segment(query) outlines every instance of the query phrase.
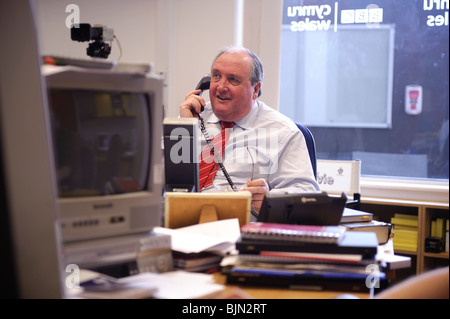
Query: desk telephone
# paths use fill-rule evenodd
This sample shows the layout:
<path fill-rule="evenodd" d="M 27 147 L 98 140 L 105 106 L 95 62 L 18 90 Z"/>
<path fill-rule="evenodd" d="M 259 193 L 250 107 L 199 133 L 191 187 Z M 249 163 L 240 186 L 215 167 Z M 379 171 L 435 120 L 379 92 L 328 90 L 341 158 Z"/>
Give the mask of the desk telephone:
<path fill-rule="evenodd" d="M 214 146 L 208 133 L 205 127 L 204 121 L 202 117 L 193 110 L 190 111 L 197 115 L 200 121 L 200 128 L 205 138 L 206 142 L 215 158 L 219 166 L 233 191 L 239 191 L 235 185 L 231 179 L 219 155 L 215 151 Z M 209 90 L 211 78 L 210 76 L 204 76 L 199 82 L 196 87 L 196 91 L 197 89 L 203 90 L 199 93 L 200 97 L 204 90 Z M 256 217 L 260 214 L 251 206 L 251 214 Z M 201 112 L 204 108 L 202 105 Z"/>

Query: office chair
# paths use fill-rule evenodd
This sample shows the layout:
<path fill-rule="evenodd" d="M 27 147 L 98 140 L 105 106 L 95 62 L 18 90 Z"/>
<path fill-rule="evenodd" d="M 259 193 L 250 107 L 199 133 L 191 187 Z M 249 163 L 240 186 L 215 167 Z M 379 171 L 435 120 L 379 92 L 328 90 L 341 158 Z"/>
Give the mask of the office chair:
<path fill-rule="evenodd" d="M 309 129 L 305 126 L 301 124 L 297 123 L 296 124 L 297 126 L 303 134 L 305 138 L 310 158 L 313 170 L 314 176 L 317 181 L 317 167 L 316 150 L 315 141 L 313 135 Z"/>
<path fill-rule="evenodd" d="M 316 151 L 315 140 L 313 135 L 311 131 L 305 126 L 296 122 L 297 126 L 303 134 L 305 138 L 312 165 L 314 175 L 317 181 L 317 164 Z M 361 194 L 358 192 L 354 192 L 352 200 L 347 200 L 346 207 L 355 209 L 359 210 L 361 207 Z M 360 175 L 360 165 L 359 170 L 358 175 Z M 358 183 L 358 189 L 359 187 L 359 181 Z"/>
<path fill-rule="evenodd" d="M 305 138 L 306 142 L 306 146 L 308 147 L 309 157 L 311 159 L 312 169 L 313 167 L 314 176 L 317 181 L 317 168 L 316 147 L 316 143 L 314 137 L 309 129 L 305 126 L 299 123 L 295 123 L 302 133 Z M 345 206 L 349 208 L 357 209 L 361 209 L 361 195 L 358 191 L 353 194 L 353 199 L 348 200 Z M 360 175 L 360 172 L 357 173 Z"/>

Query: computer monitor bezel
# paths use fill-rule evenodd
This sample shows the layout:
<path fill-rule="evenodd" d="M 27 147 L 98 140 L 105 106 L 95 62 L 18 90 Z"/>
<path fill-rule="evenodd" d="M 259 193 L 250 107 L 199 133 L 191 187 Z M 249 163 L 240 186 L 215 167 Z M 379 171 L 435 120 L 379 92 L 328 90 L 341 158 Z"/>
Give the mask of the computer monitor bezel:
<path fill-rule="evenodd" d="M 58 198 L 59 218 L 62 237 L 64 242 L 94 239 L 149 231 L 161 224 L 161 204 L 163 184 L 162 177 L 161 137 L 163 114 L 163 103 L 162 98 L 163 82 L 160 77 L 150 74 L 112 70 L 105 70 L 92 68 L 44 66 L 43 71 L 45 79 L 47 90 L 60 89 L 127 92 L 132 93 L 142 93 L 146 95 L 149 103 L 149 129 L 151 146 L 148 167 L 147 182 L 143 190 L 129 193 L 68 198 Z"/>
<path fill-rule="evenodd" d="M 217 215 L 217 220 L 238 218 L 240 227 L 250 222 L 251 208 L 251 201 L 252 197 L 250 192 L 244 191 L 240 192 L 217 192 L 195 193 L 169 192 L 165 194 L 165 228 L 179 228 L 197 224 L 199 223 L 201 216 L 202 209 L 208 206 L 213 207 Z"/>

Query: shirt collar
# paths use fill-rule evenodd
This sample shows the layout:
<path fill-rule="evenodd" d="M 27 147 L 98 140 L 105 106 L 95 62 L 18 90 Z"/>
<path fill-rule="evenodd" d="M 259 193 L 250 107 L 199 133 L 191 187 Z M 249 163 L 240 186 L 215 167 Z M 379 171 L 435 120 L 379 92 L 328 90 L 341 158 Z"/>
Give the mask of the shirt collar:
<path fill-rule="evenodd" d="M 246 130 L 252 128 L 254 125 L 255 120 L 257 116 L 259 107 L 260 105 L 258 101 L 256 99 L 252 107 L 252 108 L 248 114 L 243 118 L 240 120 L 234 122 L 243 129 Z"/>
<path fill-rule="evenodd" d="M 240 127 L 245 130 L 252 128 L 258 112 L 260 105 L 259 101 L 255 100 L 255 101 L 249 113 L 243 118 L 239 120 L 234 122 L 234 123 Z M 210 124 L 218 124 L 221 122 L 220 121 L 217 117 L 212 111 L 212 109 L 210 105 L 209 106 L 209 107 L 204 109 L 206 110 L 210 113 L 207 117 L 206 122 Z"/>

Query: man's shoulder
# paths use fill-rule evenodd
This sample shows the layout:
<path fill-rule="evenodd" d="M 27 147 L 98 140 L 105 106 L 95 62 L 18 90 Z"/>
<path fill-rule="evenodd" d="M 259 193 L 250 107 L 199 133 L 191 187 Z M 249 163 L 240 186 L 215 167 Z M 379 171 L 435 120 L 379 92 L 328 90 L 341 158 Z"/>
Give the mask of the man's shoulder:
<path fill-rule="evenodd" d="M 265 126 L 278 127 L 283 127 L 291 131 L 293 130 L 297 132 L 298 128 L 294 121 L 285 115 L 264 103 L 259 101 L 259 109 L 258 116 L 259 120 L 262 120 Z"/>

